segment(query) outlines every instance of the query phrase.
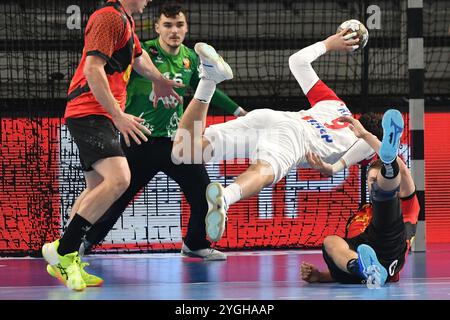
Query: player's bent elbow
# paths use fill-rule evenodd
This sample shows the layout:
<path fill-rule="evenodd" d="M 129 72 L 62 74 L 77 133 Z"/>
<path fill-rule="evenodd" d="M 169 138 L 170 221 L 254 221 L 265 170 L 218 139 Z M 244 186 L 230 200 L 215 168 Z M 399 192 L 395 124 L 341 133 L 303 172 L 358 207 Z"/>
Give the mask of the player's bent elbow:
<path fill-rule="evenodd" d="M 83 72 L 87 80 L 92 79 L 94 75 L 98 73 L 99 71 L 99 69 L 95 66 L 85 66 L 83 70 Z"/>
<path fill-rule="evenodd" d="M 293 69 L 297 69 L 300 67 L 308 64 L 308 62 L 304 57 L 301 51 L 299 51 L 289 57 L 289 66 L 291 70 Z"/>
<path fill-rule="evenodd" d="M 98 73 L 104 72 L 104 66 L 106 62 L 106 61 L 99 57 L 95 56 L 87 56 L 85 64 L 83 70 L 84 75 L 88 78 Z"/>

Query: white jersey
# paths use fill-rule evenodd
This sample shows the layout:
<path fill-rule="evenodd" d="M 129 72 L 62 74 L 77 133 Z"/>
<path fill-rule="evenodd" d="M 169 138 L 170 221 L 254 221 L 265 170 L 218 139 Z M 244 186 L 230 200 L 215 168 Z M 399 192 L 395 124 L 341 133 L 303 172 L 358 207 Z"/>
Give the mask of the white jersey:
<path fill-rule="evenodd" d="M 303 138 L 306 150 L 313 152 L 320 156 L 325 162 L 333 164 L 339 160 L 358 140 L 358 139 L 348 127 L 348 123 L 339 122 L 339 118 L 343 116 L 352 116 L 351 112 L 342 101 L 332 100 L 319 101 L 313 108 L 306 110 L 298 111 L 299 120 L 305 133 Z M 307 165 L 306 159 L 300 159 L 298 165 L 303 167 Z"/>
<path fill-rule="evenodd" d="M 301 50 L 290 58 L 290 67 L 313 108 L 296 112 L 285 112 L 268 109 L 261 109 L 250 112 L 245 116 L 225 123 L 209 126 L 205 131 L 204 136 L 210 143 L 213 151 L 210 160 L 216 162 L 223 160 L 249 158 L 252 163 L 259 160 L 267 161 L 272 167 L 274 175 L 274 183 L 278 182 L 292 169 L 298 166 L 303 167 L 309 167 L 306 157 L 307 152 L 313 152 L 319 155 L 325 162 L 333 164 L 342 158 L 348 166 L 354 164 L 371 156 L 373 151 L 364 140 L 358 139 L 349 128 L 349 124 L 340 122 L 339 118 L 343 116 L 353 116 L 345 104 L 335 93 L 318 78 L 311 66 L 310 62 L 325 52 L 325 47 L 321 42 Z"/>
<path fill-rule="evenodd" d="M 301 110 L 299 114 L 305 128 L 306 135 L 305 148 L 319 155 L 325 162 L 334 163 L 343 157 L 351 147 L 353 153 L 360 153 L 357 157 L 351 156 L 351 161 L 347 162 L 348 159 L 344 158 L 348 165 L 354 164 L 356 158 L 362 158 L 361 160 L 369 157 L 373 154 L 373 150 L 363 141 L 357 138 L 349 128 L 349 124 L 340 122 L 339 119 L 342 116 L 353 116 L 345 104 L 332 90 L 321 81 L 312 67 L 311 63 L 327 51 L 324 42 L 318 42 L 301 50 L 293 55 L 289 59 L 289 65 L 292 72 L 310 103 L 312 108 L 308 110 Z M 306 159 L 302 159 L 299 164 L 301 166 L 307 166 Z M 356 143 L 358 148 L 352 148 Z"/>
<path fill-rule="evenodd" d="M 282 112 L 287 116 L 296 120 L 301 129 L 296 132 L 297 140 L 295 143 L 303 146 L 304 150 L 303 154 L 298 154 L 297 166 L 306 168 L 310 167 L 305 157 L 307 152 L 313 152 L 320 156 L 322 160 L 330 164 L 334 164 L 342 158 L 346 161 L 344 155 L 359 141 L 358 145 L 364 144 L 362 148 L 358 146 L 359 161 L 373 157 L 374 151 L 364 141 L 356 137 L 354 133 L 349 128 L 349 123 L 338 121 L 343 116 L 352 116 L 352 114 L 343 101 L 324 83 L 319 79 L 306 95 L 312 107 L 308 109 L 295 112 Z M 345 163 L 349 166 L 356 163 Z"/>

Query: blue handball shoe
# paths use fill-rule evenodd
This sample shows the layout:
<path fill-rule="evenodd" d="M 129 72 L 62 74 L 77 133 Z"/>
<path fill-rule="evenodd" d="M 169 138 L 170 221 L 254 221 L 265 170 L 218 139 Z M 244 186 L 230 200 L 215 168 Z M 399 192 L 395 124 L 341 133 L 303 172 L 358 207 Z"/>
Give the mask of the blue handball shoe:
<path fill-rule="evenodd" d="M 404 123 L 402 115 L 398 110 L 393 109 L 389 109 L 384 115 L 382 121 L 383 132 L 383 137 L 381 147 L 379 153 L 380 158 L 383 163 L 392 163 L 396 159 L 398 152 L 400 141 L 403 131 L 404 127 Z"/>
<path fill-rule="evenodd" d="M 387 279 L 388 274 L 386 268 L 382 266 L 378 260 L 375 252 L 372 247 L 364 244 L 357 247 L 358 259 L 358 263 L 360 272 L 366 280 L 366 284 L 369 289 L 379 288 L 384 285 Z"/>

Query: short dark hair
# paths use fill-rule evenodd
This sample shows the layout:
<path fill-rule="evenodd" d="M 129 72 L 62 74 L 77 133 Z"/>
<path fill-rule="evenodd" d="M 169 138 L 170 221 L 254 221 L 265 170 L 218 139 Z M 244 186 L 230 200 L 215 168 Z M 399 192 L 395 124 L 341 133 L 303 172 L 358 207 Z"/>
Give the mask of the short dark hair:
<path fill-rule="evenodd" d="M 163 15 L 168 18 L 174 18 L 181 13 L 182 13 L 186 16 L 186 20 L 187 20 L 187 16 L 185 8 L 179 3 L 175 2 L 170 2 L 172 3 L 166 3 L 162 5 L 161 6 L 158 12 L 158 14 L 156 20 L 158 22 L 162 14 Z"/>
<path fill-rule="evenodd" d="M 359 119 L 360 123 L 362 124 L 365 129 L 374 135 L 381 141 L 383 137 L 383 131 L 381 123 L 382 119 L 382 115 L 381 114 L 377 114 L 373 112 L 369 112 L 367 113 L 363 113 Z"/>
<path fill-rule="evenodd" d="M 377 160 L 372 161 L 369 165 L 367 172 L 368 172 L 372 169 L 381 169 L 383 165 L 382 161 L 379 159 L 375 159 Z"/>

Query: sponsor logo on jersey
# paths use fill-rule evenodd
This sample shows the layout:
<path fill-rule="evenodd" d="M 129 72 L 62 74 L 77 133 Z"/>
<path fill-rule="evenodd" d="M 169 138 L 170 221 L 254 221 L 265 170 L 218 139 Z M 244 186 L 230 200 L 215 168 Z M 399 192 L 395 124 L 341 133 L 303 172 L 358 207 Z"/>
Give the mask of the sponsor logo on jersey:
<path fill-rule="evenodd" d="M 352 114 L 347 107 L 346 107 L 343 103 L 339 109 L 338 107 L 338 112 L 343 116 L 352 116 Z"/>
<path fill-rule="evenodd" d="M 306 117 L 301 118 L 310 124 L 310 125 L 319 130 L 320 138 L 325 140 L 325 142 L 330 143 L 334 142 L 333 141 L 332 137 L 329 135 L 324 125 L 323 125 L 311 116 L 304 116 Z"/>
<path fill-rule="evenodd" d="M 158 64 L 164 63 L 164 62 L 161 56 L 157 56 L 156 60 L 155 58 L 155 63 L 160 63 Z"/>
<path fill-rule="evenodd" d="M 132 65 L 131 64 L 129 65 L 128 66 L 126 70 L 123 74 L 123 78 L 124 82 L 128 83 L 128 81 L 129 81 L 132 69 Z"/>
<path fill-rule="evenodd" d="M 142 112 L 139 116 L 140 119 L 141 117 L 144 121 L 141 124 L 146 127 L 152 132 L 153 132 L 155 128 L 153 124 L 152 126 L 148 121 L 148 120 L 143 118 L 145 114 L 145 112 Z"/>
<path fill-rule="evenodd" d="M 168 123 L 166 127 L 167 132 L 169 137 L 175 138 L 176 131 L 177 131 L 180 120 L 180 118 L 177 113 L 178 112 L 174 112 Z"/>
<path fill-rule="evenodd" d="M 189 70 L 191 65 L 191 63 L 189 59 L 188 58 L 184 58 L 183 61 L 184 66 L 186 70 Z"/>
<path fill-rule="evenodd" d="M 152 46 L 153 47 L 149 47 L 148 52 L 149 52 L 151 56 L 155 57 L 158 56 L 159 52 L 158 52 L 157 48 Z"/>

